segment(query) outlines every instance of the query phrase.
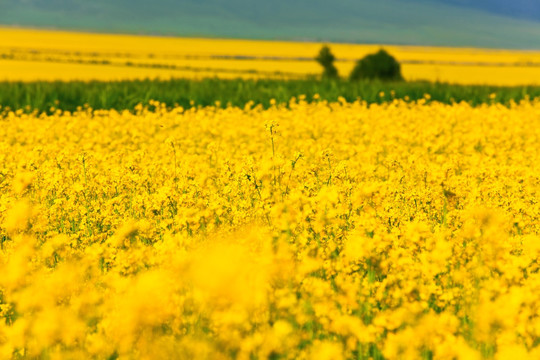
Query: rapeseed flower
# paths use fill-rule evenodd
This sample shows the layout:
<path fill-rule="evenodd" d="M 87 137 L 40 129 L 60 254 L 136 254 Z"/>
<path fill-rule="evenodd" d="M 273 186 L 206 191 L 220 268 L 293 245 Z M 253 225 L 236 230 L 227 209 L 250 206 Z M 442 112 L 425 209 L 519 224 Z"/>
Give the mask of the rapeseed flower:
<path fill-rule="evenodd" d="M 247 359 L 260 358 L 341 359 L 356 358 L 419 359 L 539 358 L 540 310 L 538 172 L 540 163 L 538 117 L 540 101 L 530 99 L 507 107 L 495 104 L 473 107 L 466 103 L 443 105 L 427 97 L 414 103 L 397 100 L 379 105 L 345 101 L 308 103 L 302 95 L 287 105 L 232 107 L 171 108 L 155 101 L 150 108 L 138 105 L 134 112 L 81 108 L 73 113 L 56 111 L 50 115 L 12 111 L 1 113 L 0 142 L 4 152 L 0 204 L 0 358 L 167 358 Z"/>

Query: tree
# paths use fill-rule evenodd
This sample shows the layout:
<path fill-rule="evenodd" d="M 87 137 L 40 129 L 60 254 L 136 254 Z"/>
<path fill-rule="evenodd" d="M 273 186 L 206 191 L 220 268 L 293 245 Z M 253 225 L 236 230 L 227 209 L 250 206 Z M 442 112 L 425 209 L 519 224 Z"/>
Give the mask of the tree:
<path fill-rule="evenodd" d="M 366 79 L 370 80 L 377 79 L 385 81 L 402 81 L 403 79 L 401 72 L 401 68 L 399 63 L 396 59 L 383 49 L 381 49 L 376 53 L 368 55 L 358 61 L 355 66 L 350 75 L 350 80 L 356 81 L 359 80 Z"/>
<path fill-rule="evenodd" d="M 330 48 L 325 45 L 321 49 L 318 55 L 315 59 L 323 68 L 323 77 L 328 78 L 338 78 L 338 71 L 336 67 L 335 67 L 333 63 L 335 60 L 335 56 L 331 52 Z"/>

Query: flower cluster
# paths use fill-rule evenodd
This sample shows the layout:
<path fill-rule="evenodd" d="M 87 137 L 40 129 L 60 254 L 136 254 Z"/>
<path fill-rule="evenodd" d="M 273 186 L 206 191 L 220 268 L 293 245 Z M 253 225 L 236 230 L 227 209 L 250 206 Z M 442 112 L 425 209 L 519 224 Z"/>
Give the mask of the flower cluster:
<path fill-rule="evenodd" d="M 0 358 L 169 359 L 173 358 L 240 359 L 419 359 L 540 358 L 540 233 L 538 193 L 540 189 L 540 101 L 526 101 L 506 107 L 496 104 L 473 107 L 465 103 L 446 105 L 424 99 L 416 103 L 395 100 L 381 105 L 322 101 L 308 103 L 301 97 L 265 110 L 261 106 L 169 109 L 154 101 L 150 109 L 139 106 L 132 112 L 83 108 L 73 113 L 58 111 L 52 115 L 5 111 L 0 118 Z"/>

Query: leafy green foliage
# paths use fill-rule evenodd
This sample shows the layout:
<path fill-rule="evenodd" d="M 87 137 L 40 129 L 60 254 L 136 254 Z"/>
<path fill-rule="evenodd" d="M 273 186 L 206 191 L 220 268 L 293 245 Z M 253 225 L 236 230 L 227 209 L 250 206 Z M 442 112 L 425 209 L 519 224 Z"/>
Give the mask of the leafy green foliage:
<path fill-rule="evenodd" d="M 466 86 L 441 83 L 419 82 L 396 82 L 364 81 L 352 82 L 344 80 L 316 79 L 294 80 L 227 80 L 210 78 L 202 80 L 177 79 L 164 81 L 152 80 L 145 80 L 110 82 L 35 82 L 31 83 L 19 82 L 0 82 L 0 112 L 6 108 L 35 110 L 49 112 L 51 108 L 72 111 L 85 104 L 95 109 L 132 110 L 139 103 L 146 105 L 152 100 L 157 100 L 170 106 L 177 104 L 185 107 L 215 105 L 217 100 L 224 106 L 228 104 L 242 106 L 250 102 L 269 108 L 272 98 L 278 103 L 288 103 L 291 98 L 304 95 L 309 102 L 318 94 L 320 99 L 334 101 L 341 97 L 349 101 L 354 101 L 359 98 L 370 103 L 381 103 L 397 98 L 413 100 L 423 99 L 426 93 L 431 95 L 431 100 L 449 103 L 465 101 L 473 105 L 496 102 L 508 104 L 512 101 L 519 101 L 527 97 L 540 97 L 540 86 L 503 87 L 491 86 Z M 497 98 L 489 97 L 495 93 Z"/>
<path fill-rule="evenodd" d="M 402 81 L 403 79 L 401 72 L 401 67 L 399 63 L 396 59 L 383 49 L 380 49 L 377 53 L 368 55 L 358 61 L 350 75 L 350 80 L 354 81 L 366 79 L 367 80 L 372 80 L 377 79 L 385 81 Z"/>
<path fill-rule="evenodd" d="M 328 78 L 338 78 L 338 71 L 334 64 L 335 58 L 331 51 L 329 47 L 325 45 L 321 49 L 318 55 L 315 59 L 323 68 L 323 77 Z"/>

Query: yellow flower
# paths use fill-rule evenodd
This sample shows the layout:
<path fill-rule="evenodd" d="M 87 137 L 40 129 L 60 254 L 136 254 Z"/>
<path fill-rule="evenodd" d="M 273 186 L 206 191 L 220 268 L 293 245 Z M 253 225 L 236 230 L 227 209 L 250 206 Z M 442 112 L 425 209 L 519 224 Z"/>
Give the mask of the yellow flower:
<path fill-rule="evenodd" d="M 26 230 L 29 227 L 32 215 L 33 210 L 31 204 L 26 200 L 20 200 L 12 206 L 12 208 L 7 212 L 6 217 L 4 221 L 4 227 L 8 232 L 13 233 Z"/>
<path fill-rule="evenodd" d="M 15 177 L 13 181 L 13 191 L 16 193 L 22 193 L 30 187 L 34 179 L 34 174 L 30 172 L 19 172 Z"/>

